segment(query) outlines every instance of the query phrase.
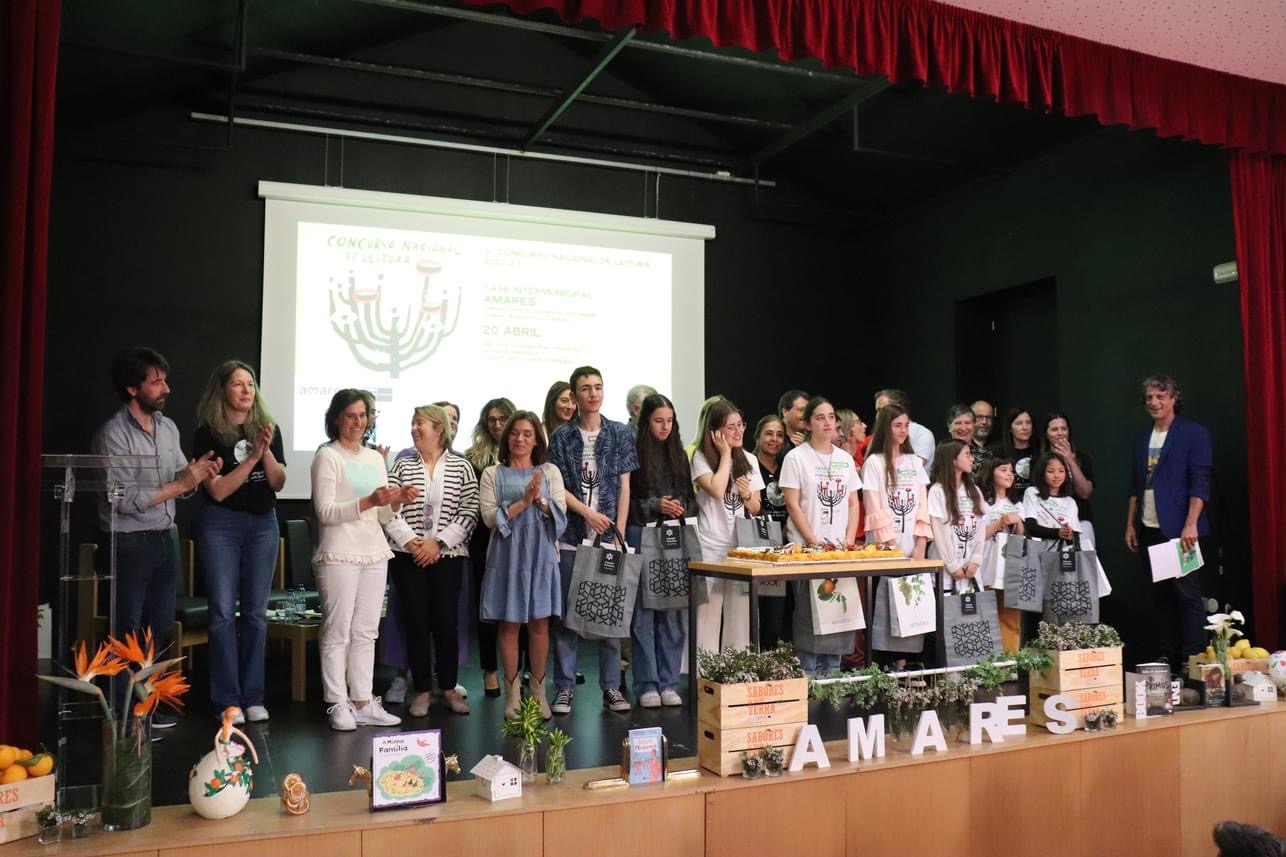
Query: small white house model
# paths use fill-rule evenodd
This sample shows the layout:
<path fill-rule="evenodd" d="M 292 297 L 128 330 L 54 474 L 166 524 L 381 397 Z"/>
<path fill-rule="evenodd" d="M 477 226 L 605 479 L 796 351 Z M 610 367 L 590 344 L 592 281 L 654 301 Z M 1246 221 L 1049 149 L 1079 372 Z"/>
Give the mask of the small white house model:
<path fill-rule="evenodd" d="M 491 801 L 522 796 L 522 774 L 520 769 L 504 760 L 501 755 L 486 755 L 470 770 L 477 782 L 477 794 Z"/>

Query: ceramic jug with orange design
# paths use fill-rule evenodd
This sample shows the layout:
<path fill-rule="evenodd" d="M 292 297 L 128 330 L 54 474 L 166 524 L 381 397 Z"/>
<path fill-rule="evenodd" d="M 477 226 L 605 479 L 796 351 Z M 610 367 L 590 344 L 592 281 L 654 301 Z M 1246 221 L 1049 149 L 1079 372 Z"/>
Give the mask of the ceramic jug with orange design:
<path fill-rule="evenodd" d="M 213 750 L 205 755 L 192 769 L 189 776 L 189 799 L 195 811 L 204 818 L 217 819 L 229 817 L 242 810 L 250 798 L 253 787 L 253 771 L 245 756 L 247 748 L 255 764 L 259 761 L 253 744 L 246 734 L 232 725 L 234 717 L 241 712 L 236 706 L 224 710 L 222 726 L 216 734 Z M 245 741 L 244 745 L 232 740 L 235 735 Z"/>

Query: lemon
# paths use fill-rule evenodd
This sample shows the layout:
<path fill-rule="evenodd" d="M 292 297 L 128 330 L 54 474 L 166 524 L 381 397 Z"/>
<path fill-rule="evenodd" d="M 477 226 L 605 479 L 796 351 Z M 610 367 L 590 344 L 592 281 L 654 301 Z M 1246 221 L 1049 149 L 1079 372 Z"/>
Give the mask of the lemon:
<path fill-rule="evenodd" d="M 1251 643 L 1249 639 L 1245 637 L 1243 637 L 1236 642 L 1233 648 L 1238 649 L 1246 649 L 1251 647 Z"/>
<path fill-rule="evenodd" d="M 1260 647 L 1252 647 L 1246 651 L 1246 657 L 1248 658 L 1260 660 L 1265 660 L 1269 658 L 1270 654 L 1268 650 Z"/>

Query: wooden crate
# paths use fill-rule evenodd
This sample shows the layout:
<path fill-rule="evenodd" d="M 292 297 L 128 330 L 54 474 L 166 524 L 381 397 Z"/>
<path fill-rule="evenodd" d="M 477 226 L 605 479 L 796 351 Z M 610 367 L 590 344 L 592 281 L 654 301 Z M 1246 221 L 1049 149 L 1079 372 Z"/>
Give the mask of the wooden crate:
<path fill-rule="evenodd" d="M 55 776 L 48 775 L 0 787 L 0 844 L 22 838 L 33 836 L 38 832 L 36 813 L 43 805 L 55 802 Z"/>
<path fill-rule="evenodd" d="M 698 685 L 698 723 L 721 729 L 807 722 L 808 680 L 801 678 L 775 682 L 764 682 L 724 685 L 701 679 Z"/>
<path fill-rule="evenodd" d="M 741 753 L 747 750 L 756 750 L 768 746 L 778 747 L 783 753 L 788 764 L 796 740 L 806 722 L 722 730 L 703 724 L 698 724 L 698 757 L 701 767 L 723 776 L 740 774 L 742 770 Z"/>
<path fill-rule="evenodd" d="M 31 806 L 26 808 L 4 812 L 0 812 L 0 844 L 36 835 L 40 829 L 35 817 L 39 806 Z"/>
<path fill-rule="evenodd" d="M 1232 658 L 1229 662 L 1230 670 L 1234 676 L 1253 671 L 1268 673 L 1268 659 Z M 1214 663 L 1218 661 L 1206 661 L 1203 656 L 1191 655 L 1188 659 L 1188 677 L 1197 680 L 1202 680 L 1201 665 Z"/>
<path fill-rule="evenodd" d="M 1031 693 L 1029 722 L 1038 725 L 1043 725 L 1051 720 L 1044 713 L 1044 703 L 1049 697 L 1060 694 L 1070 697 L 1071 701 L 1067 708 L 1068 713 L 1075 717 L 1077 728 L 1083 728 L 1085 713 L 1110 709 L 1115 711 L 1119 719 L 1124 719 L 1124 687 L 1121 681 L 1114 685 L 1086 688 L 1075 690 L 1061 690 L 1033 687 Z"/>
<path fill-rule="evenodd" d="M 1039 688 L 1055 692 L 1064 692 L 1115 687 L 1119 690 L 1123 685 L 1122 647 L 1107 647 L 1101 648 L 1059 651 L 1044 650 L 1055 662 L 1043 672 L 1030 671 L 1029 675 L 1033 696 Z"/>

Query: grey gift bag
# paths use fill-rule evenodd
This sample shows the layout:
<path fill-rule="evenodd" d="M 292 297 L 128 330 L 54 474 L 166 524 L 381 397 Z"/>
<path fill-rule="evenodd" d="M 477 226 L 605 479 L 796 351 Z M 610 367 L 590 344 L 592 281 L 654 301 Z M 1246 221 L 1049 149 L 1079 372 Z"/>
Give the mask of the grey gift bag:
<path fill-rule="evenodd" d="M 625 539 L 614 530 L 609 530 L 610 538 L 615 541 L 615 546 L 603 547 L 601 535 L 596 536 L 591 546 L 583 544 L 577 547 L 573 570 L 570 580 L 563 625 L 585 639 L 628 639 L 642 568 L 642 556 L 625 551 Z"/>
<path fill-rule="evenodd" d="M 1044 609 L 1045 573 L 1040 564 L 1040 556 L 1042 552 L 1042 541 L 1011 535 L 1006 541 L 1004 549 L 1003 583 L 1005 607 L 1038 613 Z"/>
<path fill-rule="evenodd" d="M 942 597 L 942 626 L 938 646 L 944 666 L 951 667 L 973 665 L 986 656 L 1003 651 L 1003 647 L 998 620 L 998 607 L 995 590 L 981 590 L 974 579 L 971 590 L 958 594 L 944 593 Z"/>
<path fill-rule="evenodd" d="M 766 515 L 754 516 L 743 505 L 744 517 L 735 518 L 735 534 L 737 546 L 744 548 L 779 546 L 783 544 L 782 524 Z M 785 597 L 785 581 L 764 581 L 758 587 L 759 596 Z"/>
<path fill-rule="evenodd" d="M 1056 549 L 1041 552 L 1040 559 L 1045 581 L 1044 606 L 1044 621 L 1060 623 L 1099 623 L 1099 587 L 1096 552 L 1092 550 L 1081 550 L 1078 541 L 1073 544 L 1061 543 Z"/>
<path fill-rule="evenodd" d="M 639 553 L 642 563 L 640 590 L 643 607 L 652 610 L 668 610 L 687 609 L 690 585 L 689 561 L 701 561 L 702 555 L 696 526 L 681 522 L 670 522 L 641 528 Z"/>
<path fill-rule="evenodd" d="M 896 578 L 886 577 L 879 579 L 876 588 L 871 626 L 871 644 L 873 649 L 887 652 L 916 653 L 922 652 L 924 647 L 925 634 L 918 634 L 906 637 L 894 636 L 891 628 L 893 613 L 890 591 L 896 584 Z"/>

